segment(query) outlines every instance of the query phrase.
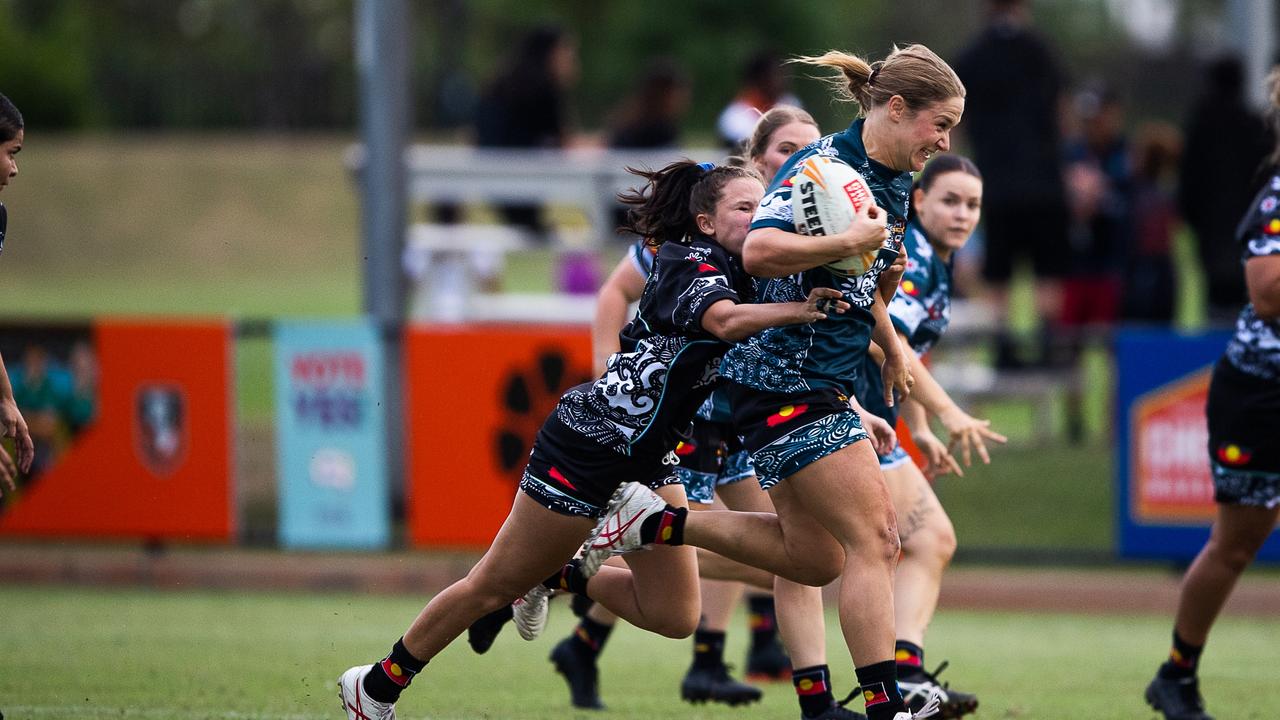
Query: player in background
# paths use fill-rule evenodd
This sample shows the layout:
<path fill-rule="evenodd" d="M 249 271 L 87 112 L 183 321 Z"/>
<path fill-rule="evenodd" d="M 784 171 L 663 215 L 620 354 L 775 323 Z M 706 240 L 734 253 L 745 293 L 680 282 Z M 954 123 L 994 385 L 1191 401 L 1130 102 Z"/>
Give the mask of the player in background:
<path fill-rule="evenodd" d="M 1198 664 L 1212 626 L 1238 580 L 1276 526 L 1280 510 L 1280 443 L 1275 442 L 1280 424 L 1280 140 L 1269 159 L 1273 172 L 1237 228 L 1249 301 L 1238 316 L 1235 334 L 1213 370 L 1207 406 L 1209 438 L 1208 448 L 1218 511 L 1209 539 L 1188 570 L 1182 582 L 1169 656 L 1145 691 L 1145 700 L 1168 720 L 1210 720 L 1198 687 Z M 1280 69 L 1278 65 L 1268 77 L 1271 121 L 1280 138 Z"/>
<path fill-rule="evenodd" d="M 678 434 L 720 379 L 716 370 L 729 344 L 773 325 L 812 322 L 828 317 L 819 304 L 838 313 L 849 308 L 831 288 L 817 288 L 795 303 L 751 304 L 756 288 L 738 260 L 748 227 L 764 189 L 753 171 L 730 167 L 709 168 L 683 160 L 655 172 L 636 172 L 647 185 L 620 198 L 632 208 L 631 229 L 660 247 L 635 320 L 622 332 L 622 351 L 611 357 L 603 377 L 568 390 L 539 431 L 510 513 L 486 553 L 465 577 L 432 598 L 381 662 L 348 668 L 339 678 L 339 695 L 349 720 L 384 720 L 395 717 L 394 704 L 418 672 L 476 620 L 518 598 L 547 600 L 529 588 L 581 590 L 599 567 L 573 557 L 620 486 L 632 480 L 663 487 L 666 496 L 683 506 L 684 492 L 671 472 Z M 633 624 L 674 638 L 692 633 L 699 613 L 695 555 L 692 548 L 668 548 L 627 558 L 628 575 L 597 583 L 593 598 Z M 465 512 L 465 508 L 448 508 L 442 512 Z"/>
<path fill-rule="evenodd" d="M 883 298 L 892 296 L 899 276 L 887 272 L 901 246 L 913 173 L 921 170 L 933 154 L 950 148 L 950 133 L 963 116 L 965 88 L 949 66 L 925 46 L 910 45 L 873 64 L 837 50 L 797 61 L 838 70 L 832 82 L 841 98 L 856 102 L 862 110 L 848 130 L 824 138 L 796 153 L 784 166 L 761 203 L 743 252 L 747 272 L 772 279 L 762 285 L 760 303 L 795 301 L 813 287 L 838 288 L 852 307 L 850 312 L 795 331 L 767 329 L 732 347 L 722 364 L 734 417 L 760 477 L 777 510 L 776 515 L 714 511 L 694 513 L 668 505 L 642 485 L 630 483 L 600 525 L 587 556 L 648 546 L 692 544 L 805 584 L 822 585 L 841 577 L 838 612 L 870 720 L 909 720 L 936 714 L 936 701 L 915 712 L 907 710 L 897 684 L 893 595 L 894 572 L 900 548 L 892 501 L 874 450 L 849 399 L 871 339 L 884 350 L 886 405 L 907 394 L 913 382 Z M 799 235 L 795 228 L 788 171 L 806 158 L 820 153 L 840 158 L 864 176 L 876 200 L 855 217 L 854 227 L 868 219 L 882 224 L 880 253 L 864 274 L 850 278 L 825 266 L 851 253 L 831 253 L 830 238 Z"/>
<path fill-rule="evenodd" d="M 4 492 L 4 487 L 16 492 L 16 478 L 20 472 L 25 473 L 29 471 L 35 455 L 35 447 L 26 423 L 16 403 L 7 371 L 0 357 L 0 434 L 14 440 L 16 462 L 5 447 L 0 446 L 0 497 Z M 5 96 L 0 93 L 0 192 L 18 176 L 17 156 L 24 144 L 24 121 L 19 109 Z M 0 202 L 0 253 L 3 249 L 7 225 L 7 209 Z"/>
<path fill-rule="evenodd" d="M 878 457 L 896 510 L 902 554 L 895 577 L 894 594 L 898 683 L 908 707 L 919 710 L 935 690 L 940 691 L 941 717 L 954 718 L 977 710 L 977 696 L 938 685 L 935 673 L 924 670 L 924 635 L 935 612 L 943 573 L 955 552 L 955 531 L 925 475 L 963 471 L 941 441 L 930 430 L 925 412 L 938 418 L 947 431 L 952 447 L 959 447 L 966 466 L 975 452 L 985 464 L 990 461 L 985 442 L 1006 442 L 1004 437 L 990 430 L 988 421 L 975 419 L 959 408 L 939 385 L 919 358 L 929 351 L 946 329 L 950 318 L 953 254 L 964 246 L 980 219 L 983 182 L 977 167 L 965 157 L 941 154 L 926 165 L 912 189 L 911 213 L 903 243 L 906 270 L 888 309 L 902 347 L 911 349 L 910 367 L 915 384 L 910 398 L 899 405 L 913 438 L 928 460 L 924 473 L 898 445 Z M 868 412 L 895 422 L 899 410 L 884 403 L 885 391 L 878 366 L 869 353 L 858 377 L 857 395 Z"/>

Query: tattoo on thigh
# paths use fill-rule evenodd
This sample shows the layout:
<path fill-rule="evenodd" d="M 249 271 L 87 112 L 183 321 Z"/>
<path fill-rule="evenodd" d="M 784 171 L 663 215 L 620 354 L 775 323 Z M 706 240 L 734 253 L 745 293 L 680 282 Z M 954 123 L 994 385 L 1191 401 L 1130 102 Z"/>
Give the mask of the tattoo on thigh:
<path fill-rule="evenodd" d="M 933 504 L 928 494 L 920 494 L 915 503 L 905 515 L 899 518 L 899 531 L 900 543 L 905 544 L 911 536 L 925 525 L 929 515 L 933 509 Z"/>

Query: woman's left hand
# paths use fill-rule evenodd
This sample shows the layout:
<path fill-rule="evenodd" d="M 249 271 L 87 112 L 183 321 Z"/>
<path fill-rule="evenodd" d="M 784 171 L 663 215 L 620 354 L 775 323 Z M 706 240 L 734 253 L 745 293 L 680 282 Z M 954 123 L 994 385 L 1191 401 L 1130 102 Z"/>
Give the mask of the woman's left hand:
<path fill-rule="evenodd" d="M 984 464 L 990 464 L 990 457 L 985 444 L 988 440 L 1002 444 L 1008 442 L 1006 437 L 990 429 L 990 420 L 977 419 L 958 409 L 939 415 L 939 419 L 949 434 L 949 449 L 953 454 L 958 446 L 964 466 L 972 466 L 972 454 L 975 450 Z"/>

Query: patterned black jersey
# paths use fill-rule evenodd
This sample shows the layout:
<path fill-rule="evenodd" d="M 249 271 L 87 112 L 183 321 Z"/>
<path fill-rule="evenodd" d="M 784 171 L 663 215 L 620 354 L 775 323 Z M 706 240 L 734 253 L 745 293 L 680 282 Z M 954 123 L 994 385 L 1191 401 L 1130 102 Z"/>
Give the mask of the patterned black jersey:
<path fill-rule="evenodd" d="M 852 395 L 854 380 L 870 341 L 874 320 L 871 310 L 879 276 L 896 259 L 903 239 L 912 174 L 900 173 L 869 158 L 862 140 L 864 120 L 856 120 L 847 131 L 827 136 L 794 153 L 776 175 L 753 220 L 752 229 L 777 228 L 795 233 L 794 216 L 791 201 L 791 180 L 796 164 L 815 154 L 838 157 L 859 172 L 868 183 L 877 205 L 887 213 L 890 236 L 871 267 L 860 276 L 848 277 L 822 266 L 787 277 L 761 280 L 760 302 L 803 301 L 815 286 L 839 289 L 851 307 L 845 314 L 832 314 L 826 319 L 812 323 L 768 328 L 735 346 L 726 357 L 725 375 L 734 382 L 764 391 L 789 393 L 828 387 Z"/>
<path fill-rule="evenodd" d="M 667 242 L 659 249 L 645 287 L 636 317 L 620 333 L 621 351 L 609 358 L 604 375 L 598 381 L 573 388 L 561 399 L 556 414 L 561 423 L 600 444 L 630 456 L 657 456 L 670 450 L 710 392 L 720 381 L 719 364 L 729 345 L 701 328 L 702 316 L 711 305 L 726 298 L 736 303 L 754 301 L 754 286 L 738 259 L 708 237 L 698 236 L 685 243 Z"/>
<path fill-rule="evenodd" d="M 1280 319 L 1267 320 L 1258 316 L 1252 304 L 1247 304 L 1239 315 L 1234 336 L 1228 345 L 1226 355 L 1230 362 L 1242 371 L 1261 378 L 1280 381 Z M 1242 263 L 1256 257 L 1280 255 L 1280 173 L 1276 173 L 1259 193 L 1250 210 L 1237 228 L 1237 238 L 1243 244 Z"/>

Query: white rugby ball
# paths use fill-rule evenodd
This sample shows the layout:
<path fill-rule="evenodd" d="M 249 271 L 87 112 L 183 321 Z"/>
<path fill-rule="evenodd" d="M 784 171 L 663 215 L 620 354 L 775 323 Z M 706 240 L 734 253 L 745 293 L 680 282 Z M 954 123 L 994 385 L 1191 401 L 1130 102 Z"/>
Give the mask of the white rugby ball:
<path fill-rule="evenodd" d="M 792 179 L 792 205 L 795 226 L 799 234 L 808 236 L 831 235 L 845 230 L 852 224 L 855 214 L 865 206 L 874 202 L 870 187 L 862 176 L 848 164 L 837 158 L 814 154 L 798 164 Z M 872 265 L 878 254 L 878 249 L 829 263 L 825 267 L 848 276 L 862 275 Z"/>

